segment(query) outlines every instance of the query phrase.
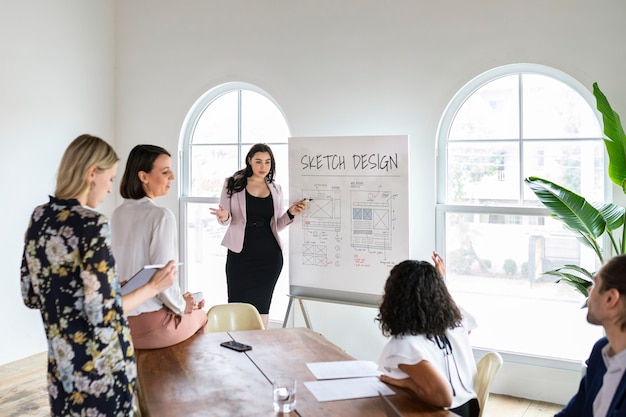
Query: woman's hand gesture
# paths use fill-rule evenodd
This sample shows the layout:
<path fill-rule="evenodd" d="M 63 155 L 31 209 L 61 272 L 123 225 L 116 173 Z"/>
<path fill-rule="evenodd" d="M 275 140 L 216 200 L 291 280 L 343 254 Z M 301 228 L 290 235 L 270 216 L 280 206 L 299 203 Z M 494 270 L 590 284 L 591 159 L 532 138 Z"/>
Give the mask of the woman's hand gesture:
<path fill-rule="evenodd" d="M 215 215 L 221 223 L 223 223 L 227 221 L 229 217 L 229 214 L 227 210 L 221 205 L 219 205 L 217 209 L 215 208 L 210 208 L 210 210 L 211 214 Z"/>

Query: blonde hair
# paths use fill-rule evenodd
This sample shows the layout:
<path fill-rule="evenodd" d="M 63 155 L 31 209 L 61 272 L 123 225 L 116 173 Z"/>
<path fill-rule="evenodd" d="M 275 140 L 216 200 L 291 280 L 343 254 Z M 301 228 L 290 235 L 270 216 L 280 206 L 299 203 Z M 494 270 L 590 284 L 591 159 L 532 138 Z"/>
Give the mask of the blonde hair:
<path fill-rule="evenodd" d="M 91 186 L 87 173 L 90 168 L 95 166 L 99 170 L 105 170 L 111 168 L 119 159 L 112 146 L 102 139 L 88 134 L 83 134 L 72 141 L 65 151 L 60 164 L 58 171 L 56 184 L 55 197 L 59 199 L 67 199 L 76 198 Z"/>

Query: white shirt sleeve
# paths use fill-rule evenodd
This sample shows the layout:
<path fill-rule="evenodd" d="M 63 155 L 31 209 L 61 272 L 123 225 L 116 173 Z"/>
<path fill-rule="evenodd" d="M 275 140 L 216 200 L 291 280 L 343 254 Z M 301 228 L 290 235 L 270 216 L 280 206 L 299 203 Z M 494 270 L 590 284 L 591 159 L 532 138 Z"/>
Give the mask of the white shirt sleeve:
<path fill-rule="evenodd" d="M 164 264 L 172 260 L 176 262 L 178 258 L 177 254 L 178 248 L 176 222 L 173 214 L 171 211 L 164 209 L 161 221 L 155 224 L 150 245 L 150 259 L 154 260 L 154 264 Z M 180 316 L 184 315 L 186 304 L 181 292 L 180 286 L 175 284 L 162 292 L 157 296 L 163 303 L 175 313 Z"/>

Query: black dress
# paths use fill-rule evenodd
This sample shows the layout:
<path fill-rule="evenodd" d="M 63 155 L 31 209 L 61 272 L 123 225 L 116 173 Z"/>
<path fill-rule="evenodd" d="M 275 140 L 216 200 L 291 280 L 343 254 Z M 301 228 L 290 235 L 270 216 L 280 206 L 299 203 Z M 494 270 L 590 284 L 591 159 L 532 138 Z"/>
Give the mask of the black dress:
<path fill-rule="evenodd" d="M 254 197 L 244 190 L 246 194 L 246 215 L 247 219 L 242 252 L 238 253 L 228 250 L 227 256 L 226 269 L 229 302 L 244 302 L 254 305 L 261 314 L 268 314 L 274 288 L 283 266 L 283 255 L 280 247 L 270 227 L 270 222 L 274 215 L 273 201 L 271 194 L 264 198 Z"/>

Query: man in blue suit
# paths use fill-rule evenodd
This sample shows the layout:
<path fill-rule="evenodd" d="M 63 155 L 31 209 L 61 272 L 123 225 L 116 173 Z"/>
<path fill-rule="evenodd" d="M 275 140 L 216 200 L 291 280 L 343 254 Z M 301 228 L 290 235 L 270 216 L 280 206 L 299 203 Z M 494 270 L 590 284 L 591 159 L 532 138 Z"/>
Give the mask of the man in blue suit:
<path fill-rule="evenodd" d="M 626 255 L 619 255 L 608 261 L 597 273 L 593 280 L 594 282 L 589 293 L 587 319 L 589 323 L 603 326 L 606 336 L 596 342 L 589 357 L 586 375 L 582 379 L 577 393 L 556 417 L 613 417 L 626 416 L 626 406 L 624 402 L 626 395 L 626 381 L 625 377 L 626 361 Z"/>

